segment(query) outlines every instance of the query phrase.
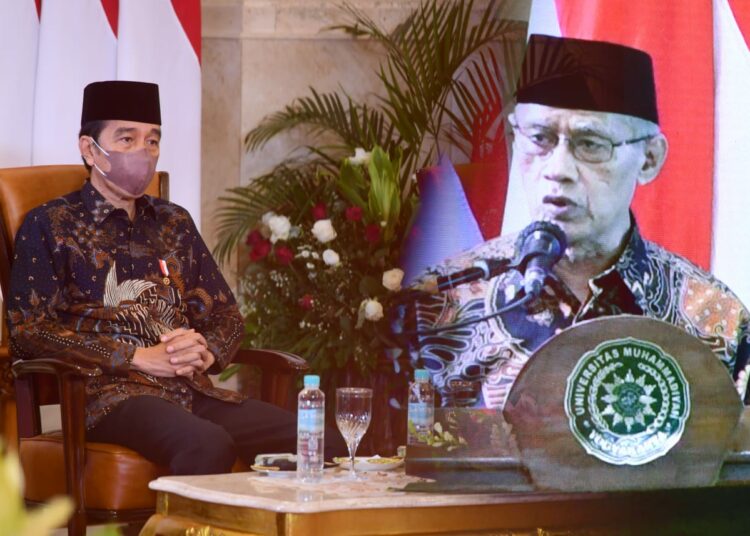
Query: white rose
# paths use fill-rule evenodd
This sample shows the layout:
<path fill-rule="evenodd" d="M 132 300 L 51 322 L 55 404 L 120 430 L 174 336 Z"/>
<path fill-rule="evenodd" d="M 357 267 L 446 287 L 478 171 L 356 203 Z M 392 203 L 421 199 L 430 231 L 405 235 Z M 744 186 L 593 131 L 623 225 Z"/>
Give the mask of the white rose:
<path fill-rule="evenodd" d="M 362 148 L 359 147 L 355 149 L 355 155 L 349 158 L 349 162 L 353 165 L 366 165 L 369 161 L 371 157 L 371 153 L 366 151 Z"/>
<path fill-rule="evenodd" d="M 269 222 L 272 217 L 276 216 L 276 212 L 271 211 L 264 213 L 261 220 L 263 225 L 268 226 Z"/>
<path fill-rule="evenodd" d="M 313 234 L 319 242 L 326 243 L 336 238 L 337 234 L 332 225 L 330 219 L 323 219 L 315 222 L 315 223 L 312 229 Z"/>
<path fill-rule="evenodd" d="M 391 291 L 398 291 L 402 289 L 401 285 L 404 275 L 403 270 L 396 268 L 384 271 L 382 278 L 382 283 L 385 288 Z"/>
<path fill-rule="evenodd" d="M 370 321 L 377 321 L 383 318 L 383 308 L 381 304 L 375 299 L 369 299 L 364 301 L 364 306 L 365 318 Z"/>
<path fill-rule="evenodd" d="M 322 255 L 323 260 L 326 265 L 332 266 L 336 266 L 340 263 L 340 259 L 339 254 L 335 251 L 331 249 L 325 249 Z"/>
<path fill-rule="evenodd" d="M 270 242 L 274 243 L 280 240 L 288 240 L 291 227 L 289 219 L 285 216 L 274 215 L 268 219 L 268 226 L 271 232 Z"/>
<path fill-rule="evenodd" d="M 262 215 L 261 222 L 260 231 L 263 237 L 267 239 L 271 237 L 271 231 L 269 225 L 271 218 L 276 217 L 276 212 L 270 211 Z"/>

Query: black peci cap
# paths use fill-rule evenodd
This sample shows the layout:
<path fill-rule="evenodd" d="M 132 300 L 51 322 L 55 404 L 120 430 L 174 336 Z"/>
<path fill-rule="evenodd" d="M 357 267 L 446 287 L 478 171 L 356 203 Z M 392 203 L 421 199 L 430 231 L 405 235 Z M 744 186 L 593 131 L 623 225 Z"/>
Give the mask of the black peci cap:
<path fill-rule="evenodd" d="M 529 39 L 516 96 L 517 103 L 535 103 L 553 107 L 617 113 L 638 117 L 657 123 L 658 119 L 655 84 L 651 57 L 641 50 L 613 43 L 532 34 Z"/>
<path fill-rule="evenodd" d="M 107 120 L 124 120 L 155 124 L 161 124 L 159 93 L 158 84 L 129 81 L 103 81 L 91 83 L 84 88 L 81 125 L 92 121 Z"/>

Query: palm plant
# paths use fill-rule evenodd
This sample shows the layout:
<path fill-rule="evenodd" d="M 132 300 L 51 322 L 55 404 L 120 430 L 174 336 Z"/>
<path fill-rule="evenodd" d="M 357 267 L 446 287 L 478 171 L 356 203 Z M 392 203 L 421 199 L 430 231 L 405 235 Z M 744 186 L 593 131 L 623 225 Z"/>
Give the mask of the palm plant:
<path fill-rule="evenodd" d="M 252 179 L 248 185 L 231 189 L 220 200 L 223 204 L 218 213 L 218 244 L 214 252 L 220 261 L 226 260 L 268 207 L 280 208 L 290 201 L 289 197 L 310 196 L 310 188 L 320 188 L 324 177 L 336 177 L 342 157 L 359 147 L 370 148 L 378 145 L 393 159 L 400 159 L 400 182 L 406 185 L 416 171 L 432 164 L 445 146 L 454 146 L 471 160 L 491 159 L 497 145 L 503 142 L 506 107 L 502 104 L 511 102 L 525 36 L 525 24 L 498 18 L 502 2 L 491 0 L 477 18 L 473 1 L 425 0 L 409 17 L 391 32 L 386 32 L 364 13 L 350 5 L 342 6 L 350 22 L 331 28 L 345 31 L 355 38 L 370 38 L 383 46 L 386 56 L 377 73 L 383 91 L 374 106 L 358 102 L 344 91 L 325 93 L 310 89 L 310 94 L 297 99 L 282 109 L 265 117 L 244 139 L 247 151 L 257 151 L 278 134 L 302 127 L 316 140 L 324 133 L 331 142 L 324 145 L 306 145 L 306 157 L 284 161 L 268 174 Z M 495 51 L 501 50 L 501 62 Z"/>

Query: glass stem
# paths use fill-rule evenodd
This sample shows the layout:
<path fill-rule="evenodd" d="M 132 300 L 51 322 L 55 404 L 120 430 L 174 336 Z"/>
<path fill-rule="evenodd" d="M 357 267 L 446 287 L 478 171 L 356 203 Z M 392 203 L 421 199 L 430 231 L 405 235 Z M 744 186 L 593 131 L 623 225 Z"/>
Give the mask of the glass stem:
<path fill-rule="evenodd" d="M 347 445 L 349 451 L 350 461 L 350 467 L 349 474 L 352 479 L 356 479 L 355 459 L 355 455 L 358 445 L 358 441 L 355 440 Z"/>

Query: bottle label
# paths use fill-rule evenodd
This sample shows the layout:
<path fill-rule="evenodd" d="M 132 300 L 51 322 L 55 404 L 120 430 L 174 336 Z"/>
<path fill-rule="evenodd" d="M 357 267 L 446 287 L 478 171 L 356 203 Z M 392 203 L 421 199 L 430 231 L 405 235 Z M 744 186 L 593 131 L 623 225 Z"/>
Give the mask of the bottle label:
<path fill-rule="evenodd" d="M 322 408 L 320 409 L 300 409 L 298 412 L 298 432 L 322 432 L 324 427 L 324 414 Z"/>
<path fill-rule="evenodd" d="M 416 427 L 426 427 L 431 428 L 434 422 L 434 406 L 423 402 L 411 402 L 408 406 L 408 418 Z"/>

